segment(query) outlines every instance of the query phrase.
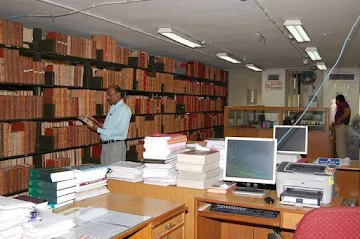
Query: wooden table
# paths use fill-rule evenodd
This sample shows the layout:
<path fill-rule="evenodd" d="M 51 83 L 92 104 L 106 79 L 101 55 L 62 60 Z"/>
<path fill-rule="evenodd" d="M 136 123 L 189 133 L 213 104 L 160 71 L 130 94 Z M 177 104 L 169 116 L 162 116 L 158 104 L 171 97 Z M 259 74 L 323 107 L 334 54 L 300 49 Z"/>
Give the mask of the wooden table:
<path fill-rule="evenodd" d="M 338 166 L 337 169 L 335 184 L 335 190 L 338 194 L 338 195 L 342 197 L 350 200 L 354 197 L 359 203 L 360 201 L 360 161 L 358 160 L 351 160 L 351 161 L 349 166 Z M 316 161 L 314 160 L 316 159 L 310 159 L 307 161 L 312 162 Z"/>
<path fill-rule="evenodd" d="M 221 239 L 246 239 L 250 238 L 263 239 L 267 239 L 273 228 L 279 228 L 283 230 L 281 234 L 283 239 L 292 239 L 294 231 L 297 225 L 303 216 L 313 208 L 298 207 L 279 204 L 279 200 L 276 196 L 276 191 L 272 191 L 268 194 L 275 199 L 275 203 L 271 205 L 264 203 L 264 196 L 260 197 L 229 194 L 225 195 L 206 193 L 201 197 L 196 197 L 194 210 L 195 218 L 195 239 L 202 239 L 214 238 Z M 275 219 L 271 219 L 214 212 L 210 211 L 210 207 L 207 207 L 201 211 L 198 209 L 212 203 L 216 203 L 251 208 L 271 210 L 280 212 L 279 216 Z M 333 199 L 332 203 L 322 207 L 340 206 L 343 198 L 339 197 Z"/>
<path fill-rule="evenodd" d="M 154 199 L 113 193 L 103 195 L 81 201 L 65 206 L 58 210 L 56 210 L 56 213 L 64 211 L 74 207 L 87 207 L 92 206 L 105 208 L 111 210 L 128 213 L 140 215 L 152 216 L 153 218 L 135 227 L 131 228 L 127 231 L 116 237 L 118 239 L 125 238 L 134 234 L 134 238 L 164 238 L 169 237 L 176 239 L 181 239 L 185 238 L 185 214 L 186 208 L 184 203 L 180 203 Z M 146 226 L 151 225 L 150 231 L 150 235 L 139 237 L 135 236 L 137 232 L 141 232 L 142 229 L 148 227 Z"/>
<path fill-rule="evenodd" d="M 185 238 L 190 239 L 194 238 L 194 198 L 198 196 L 202 196 L 206 190 L 188 188 L 173 186 L 169 186 L 167 187 L 155 185 L 140 183 L 134 183 L 108 179 L 108 187 L 111 192 L 119 193 L 136 196 L 153 198 L 157 199 L 166 200 L 182 203 L 184 203 L 188 210 L 186 214 L 186 227 Z"/>

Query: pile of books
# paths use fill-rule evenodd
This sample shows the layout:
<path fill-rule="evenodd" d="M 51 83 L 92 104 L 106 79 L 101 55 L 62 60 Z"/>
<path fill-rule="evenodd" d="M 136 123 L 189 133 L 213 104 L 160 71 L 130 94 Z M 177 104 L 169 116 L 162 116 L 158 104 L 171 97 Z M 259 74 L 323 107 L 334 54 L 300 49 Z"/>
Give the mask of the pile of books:
<path fill-rule="evenodd" d="M 144 143 L 145 152 L 143 154 L 143 162 L 145 163 L 145 167 L 144 172 L 142 176 L 145 183 L 150 184 L 162 185 L 163 186 L 176 185 L 177 176 L 178 174 L 175 168 L 177 156 L 180 152 L 185 152 L 187 139 L 186 135 L 178 134 L 155 134 L 145 138 Z"/>
<path fill-rule="evenodd" d="M 30 220 L 31 216 L 31 212 L 33 211 L 35 204 L 7 197 L 0 196 L 0 238 L 8 238 L 21 239 L 22 237 L 24 224 Z"/>
<path fill-rule="evenodd" d="M 76 183 L 75 178 L 74 171 L 68 168 L 38 168 L 30 170 L 30 177 L 28 191 L 29 196 L 40 199 L 46 200 L 53 209 L 69 204 L 73 202 L 75 198 L 75 187 Z"/>
<path fill-rule="evenodd" d="M 220 138 L 218 139 L 209 139 L 205 140 L 206 144 L 206 147 L 212 150 L 216 150 L 220 152 L 220 159 L 219 166 L 221 170 L 220 177 L 219 175 L 220 182 L 223 178 L 224 161 L 225 155 L 225 142 L 224 138 Z"/>
<path fill-rule="evenodd" d="M 135 162 L 127 161 L 120 161 L 109 166 L 110 170 L 110 171 L 108 175 L 108 178 L 116 180 L 131 182 L 141 182 L 143 181 L 142 176 L 143 171 L 145 167 L 144 164 Z"/>
<path fill-rule="evenodd" d="M 177 180 L 177 186 L 182 187 L 194 188 L 199 189 L 205 189 L 213 185 L 219 181 L 219 175 L 221 171 L 219 165 L 220 157 L 220 153 L 217 151 L 212 151 L 192 150 L 179 154 L 177 158 L 176 168 L 179 172 Z"/>
<path fill-rule="evenodd" d="M 71 166 L 70 169 L 74 171 L 75 181 L 76 181 L 75 190 L 75 201 L 80 201 L 89 198 L 108 193 L 109 191 L 107 188 L 107 178 L 108 166 L 104 165 L 92 164 L 84 164 L 82 165 Z"/>

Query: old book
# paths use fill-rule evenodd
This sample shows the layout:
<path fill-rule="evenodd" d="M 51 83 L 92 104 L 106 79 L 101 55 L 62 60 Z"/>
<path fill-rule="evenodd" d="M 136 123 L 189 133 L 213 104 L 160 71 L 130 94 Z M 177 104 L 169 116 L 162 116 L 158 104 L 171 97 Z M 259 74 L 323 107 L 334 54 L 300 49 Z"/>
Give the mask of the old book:
<path fill-rule="evenodd" d="M 95 119 L 91 116 L 79 116 L 78 119 L 80 120 L 87 125 L 87 126 L 92 127 L 95 125 L 97 125 L 97 126 L 102 128 L 103 126 L 103 124 L 102 124 Z"/>

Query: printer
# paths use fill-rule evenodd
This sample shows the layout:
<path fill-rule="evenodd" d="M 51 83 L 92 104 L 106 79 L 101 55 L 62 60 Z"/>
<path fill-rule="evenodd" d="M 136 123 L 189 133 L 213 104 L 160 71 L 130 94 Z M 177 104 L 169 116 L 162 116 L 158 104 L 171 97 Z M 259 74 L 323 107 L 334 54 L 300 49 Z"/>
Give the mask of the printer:
<path fill-rule="evenodd" d="M 283 162 L 277 167 L 276 174 L 276 183 L 277 197 L 280 198 L 280 203 L 284 204 L 309 207 L 319 207 L 323 204 L 327 204 L 331 203 L 334 190 L 336 171 L 336 166 L 322 165 L 306 163 L 287 162 Z"/>

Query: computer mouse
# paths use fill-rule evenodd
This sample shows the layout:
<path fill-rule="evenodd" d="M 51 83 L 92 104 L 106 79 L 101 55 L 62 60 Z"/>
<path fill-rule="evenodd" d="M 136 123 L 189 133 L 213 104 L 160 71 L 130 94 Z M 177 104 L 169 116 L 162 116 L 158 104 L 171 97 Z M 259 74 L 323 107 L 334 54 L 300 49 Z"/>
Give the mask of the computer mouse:
<path fill-rule="evenodd" d="M 264 200 L 267 204 L 273 204 L 275 200 L 271 197 L 267 196 L 269 197 L 265 197 Z"/>

